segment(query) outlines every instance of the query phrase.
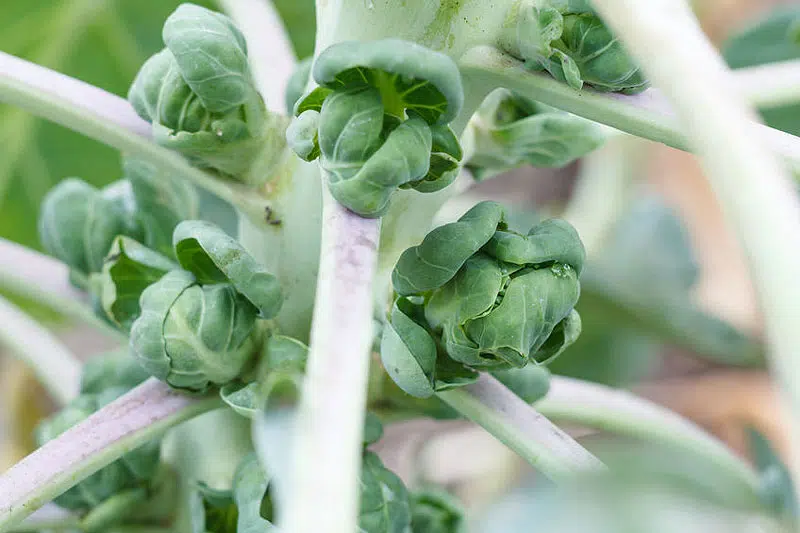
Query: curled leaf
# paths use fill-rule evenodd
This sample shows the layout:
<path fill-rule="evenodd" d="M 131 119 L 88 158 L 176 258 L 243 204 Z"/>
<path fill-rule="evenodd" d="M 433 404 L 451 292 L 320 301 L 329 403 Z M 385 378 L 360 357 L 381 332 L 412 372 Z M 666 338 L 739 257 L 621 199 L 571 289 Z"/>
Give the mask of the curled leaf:
<path fill-rule="evenodd" d="M 383 367 L 399 387 L 412 396 L 423 398 L 431 397 L 435 391 L 435 372 L 437 353 L 435 342 L 428 332 L 406 313 L 413 310 L 413 304 L 401 298 L 394 304 L 391 319 L 384 327 L 380 350 Z"/>
<path fill-rule="evenodd" d="M 444 490 L 432 487 L 426 487 L 411 493 L 412 531 L 416 532 L 437 533 L 465 533 L 467 529 L 466 513 L 462 504 L 452 495 Z"/>
<path fill-rule="evenodd" d="M 181 266 L 192 273 L 201 284 L 229 283 L 257 309 L 261 318 L 272 318 L 277 315 L 283 302 L 283 297 L 280 285 L 276 277 L 259 264 L 244 248 L 239 242 L 228 235 L 218 227 L 208 222 L 193 220 L 181 222 L 176 228 L 173 237 L 175 253 Z"/>
<path fill-rule="evenodd" d="M 401 295 L 408 295 L 433 289 L 440 286 L 452 278 L 468 258 L 478 251 L 494 234 L 498 225 L 503 221 L 504 213 L 502 206 L 493 202 L 481 202 L 471 209 L 455 223 L 447 224 L 433 230 L 425 237 L 420 245 L 407 249 L 400 257 L 392 273 L 392 281 L 395 291 Z"/>
<path fill-rule="evenodd" d="M 101 299 L 103 309 L 108 317 L 128 332 L 132 324 L 140 314 L 139 300 L 142 293 L 148 286 L 157 281 L 169 271 L 178 268 L 178 265 L 169 259 L 129 238 L 122 236 L 115 239 L 103 266 L 101 277 Z"/>

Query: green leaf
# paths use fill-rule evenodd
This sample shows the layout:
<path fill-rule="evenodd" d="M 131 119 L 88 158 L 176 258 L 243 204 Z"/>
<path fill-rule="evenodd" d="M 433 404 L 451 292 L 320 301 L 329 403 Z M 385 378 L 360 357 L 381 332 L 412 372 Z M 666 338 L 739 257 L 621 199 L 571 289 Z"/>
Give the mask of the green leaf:
<path fill-rule="evenodd" d="M 230 283 L 258 310 L 261 318 L 272 318 L 277 315 L 283 302 L 283 295 L 278 279 L 257 262 L 243 247 L 239 242 L 228 235 L 216 226 L 207 222 L 194 220 L 181 222 L 176 228 L 173 237 L 173 242 L 177 258 L 183 268 L 193 273 L 201 284 Z"/>
<path fill-rule="evenodd" d="M 267 494 L 269 479 L 259 463 L 254 452 L 243 459 L 235 474 L 233 484 L 233 497 L 238 510 L 237 533 L 263 533 L 277 530 L 270 522 L 261 516 L 262 503 Z"/>
<path fill-rule="evenodd" d="M 173 179 L 158 170 L 152 165 L 140 160 L 128 157 L 123 160 L 123 173 L 131 185 L 137 208 L 136 216 L 143 230 L 142 242 L 146 246 L 163 254 L 172 256 L 172 235 L 177 224 L 183 220 L 198 218 L 200 210 L 199 205 L 200 201 L 198 193 L 190 183 Z"/>
<path fill-rule="evenodd" d="M 413 320 L 407 313 L 412 310 L 412 304 L 406 300 L 401 298 L 393 305 L 391 321 L 384 326 L 380 349 L 383 367 L 397 385 L 410 395 L 421 398 L 431 397 L 434 393 L 434 376 L 437 355 L 435 342 L 427 331 Z"/>
<path fill-rule="evenodd" d="M 160 254 L 127 237 L 122 236 L 116 238 L 103 265 L 101 287 L 102 306 L 107 316 L 126 331 L 130 331 L 131 326 L 140 313 L 139 299 L 143 291 L 169 271 L 178 268 L 177 264 Z"/>
<path fill-rule="evenodd" d="M 800 59 L 800 43 L 792 39 L 790 34 L 797 21 L 800 20 L 800 7 L 787 5 L 772 10 L 759 19 L 750 21 L 748 25 L 730 37 L 722 46 L 722 53 L 729 66 L 736 69 L 775 62 Z M 790 105 L 761 110 L 761 115 L 768 125 L 794 135 L 800 135 L 800 105 Z"/>
<path fill-rule="evenodd" d="M 266 340 L 258 366 L 255 381 L 247 383 L 236 381 L 227 384 L 220 389 L 221 398 L 237 413 L 248 418 L 254 418 L 260 410 L 270 407 L 270 402 L 282 399 L 287 396 L 297 396 L 303 379 L 308 352 L 308 347 L 296 339 L 281 335 L 272 335 Z"/>
<path fill-rule="evenodd" d="M 220 389 L 220 398 L 238 414 L 247 418 L 254 418 L 264 403 L 264 394 L 260 383 L 256 382 L 244 383 L 237 380 L 223 385 Z"/>
<path fill-rule="evenodd" d="M 81 394 L 96 394 L 110 388 L 132 389 L 147 379 L 150 375 L 125 351 L 116 351 L 105 354 L 96 355 L 87 360 L 83 367 L 80 390 Z"/>
<path fill-rule="evenodd" d="M 512 368 L 492 370 L 490 373 L 510 389 L 525 402 L 531 404 L 545 397 L 550 388 L 550 373 L 548 369 L 542 366 L 528 365 L 522 368 Z"/>
<path fill-rule="evenodd" d="M 560 168 L 589 153 L 603 144 L 605 137 L 603 130 L 595 123 L 585 119 L 544 105 L 505 89 L 498 89 L 491 93 L 483 102 L 469 131 L 474 148 L 467 166 L 477 180 L 484 180 L 511 169 L 527 164 L 537 167 Z"/>
<path fill-rule="evenodd" d="M 768 509 L 780 517 L 795 523 L 798 518 L 798 504 L 795 493 L 795 489 L 790 470 L 777 453 L 766 437 L 751 426 L 747 431 L 751 453 L 756 467 L 761 475 L 761 495 Z"/>
<path fill-rule="evenodd" d="M 301 58 L 305 58 L 309 56 L 313 53 L 316 30 L 316 26 L 315 5 L 313 0 L 274 0 L 273 2 L 283 20 L 295 50 L 297 57 Z"/>
<path fill-rule="evenodd" d="M 365 416 L 365 422 L 363 434 L 363 441 L 365 446 L 368 446 L 377 442 L 383 437 L 383 426 L 378 416 L 368 410 Z"/>
<path fill-rule="evenodd" d="M 295 70 L 287 83 L 285 98 L 285 103 L 287 114 L 294 114 L 295 104 L 302 98 L 311 75 L 311 70 L 313 63 L 313 57 L 308 57 L 298 63 Z"/>
<path fill-rule="evenodd" d="M 411 521 L 411 516 L 407 491 L 401 480 L 393 473 L 385 468 L 378 456 L 370 452 L 366 452 L 363 457 L 360 482 L 361 486 L 361 491 L 359 525 L 360 531 L 364 533 L 406 533 Z"/>
<path fill-rule="evenodd" d="M 392 281 L 395 291 L 402 296 L 431 290 L 441 286 L 454 276 L 468 258 L 480 249 L 492 236 L 504 217 L 504 209 L 499 204 L 492 202 L 481 202 L 471 209 L 456 222 L 441 226 L 433 230 L 425 237 L 420 245 L 407 249 L 400 257 L 392 273 Z"/>
<path fill-rule="evenodd" d="M 444 490 L 434 487 L 426 487 L 411 493 L 412 527 L 412 532 L 439 533 L 465 533 L 467 529 L 466 513 L 462 504 L 452 495 Z"/>
<path fill-rule="evenodd" d="M 290 123 L 287 129 L 286 134 L 287 143 L 294 152 L 302 159 L 306 161 L 312 161 L 318 158 L 320 153 L 318 137 L 319 119 L 319 112 L 312 110 L 306 110 Z"/>

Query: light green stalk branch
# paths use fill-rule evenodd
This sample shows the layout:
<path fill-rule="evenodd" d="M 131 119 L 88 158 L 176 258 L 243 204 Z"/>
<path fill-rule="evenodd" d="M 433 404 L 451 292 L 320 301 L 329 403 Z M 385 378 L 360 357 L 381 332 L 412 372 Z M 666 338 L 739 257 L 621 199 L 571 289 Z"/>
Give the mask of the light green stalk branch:
<path fill-rule="evenodd" d="M 0 101 L 17 106 L 33 114 L 71 129 L 123 152 L 144 159 L 163 169 L 175 177 L 187 180 L 232 203 L 249 216 L 259 217 L 263 215 L 266 202 L 237 184 L 225 182 L 193 167 L 182 157 L 149 141 L 149 125 L 137 116 L 126 101 L 102 90 L 19 58 L 0 52 Z"/>
<path fill-rule="evenodd" d="M 651 89 L 636 95 L 598 93 L 587 89 L 576 91 L 568 86 L 544 74 L 529 72 L 521 62 L 491 47 L 477 47 L 469 51 L 458 62 L 466 84 L 483 85 L 490 89 L 494 87 L 503 87 L 517 91 L 543 103 L 562 109 L 631 134 L 683 150 L 689 150 L 685 129 L 660 91 Z M 749 134 L 752 139 L 760 139 L 768 144 L 776 154 L 780 155 L 791 169 L 800 172 L 800 139 L 786 133 L 756 123 L 756 118 L 750 115 L 753 121 L 748 126 Z M 735 83 L 729 82 L 724 91 L 730 92 Z"/>
<path fill-rule="evenodd" d="M 702 31 L 686 5 L 672 0 L 595 0 L 594 6 L 625 43 L 632 54 L 645 69 L 652 80 L 672 102 L 684 126 L 693 149 L 701 159 L 712 187 L 726 214 L 744 245 L 764 316 L 771 362 L 790 406 L 792 433 L 792 456 L 796 478 L 800 471 L 800 373 L 798 311 L 800 292 L 797 275 L 800 270 L 800 204 L 789 176 L 759 136 L 754 113 L 743 104 L 740 95 L 729 89 L 735 85 L 733 77 Z"/>
<path fill-rule="evenodd" d="M 484 372 L 476 383 L 468 386 L 439 392 L 437 396 L 464 416 L 482 427 L 553 481 L 567 481 L 578 473 L 606 469 L 602 463 L 573 439 L 490 375 Z"/>
<path fill-rule="evenodd" d="M 35 451 L 0 476 L 0 532 L 6 531 L 41 506 L 129 451 L 160 435 L 170 427 L 219 406 L 219 398 L 193 398 L 174 391 L 161 382 L 152 378 Z"/>
<path fill-rule="evenodd" d="M 29 316 L 5 299 L 0 296 L 0 344 L 5 345 L 31 369 L 45 388 L 59 404 L 63 405 L 69 402 L 77 395 L 80 383 L 81 363 L 61 342 Z"/>
<path fill-rule="evenodd" d="M 284 113 L 285 90 L 296 63 L 294 52 L 282 21 L 271 0 L 217 0 L 219 4 L 245 36 L 247 42 L 248 56 L 255 81 L 268 109 L 277 113 Z"/>
<path fill-rule="evenodd" d="M 0 293 L 18 297 L 42 306 L 66 317 L 80 320 L 94 327 L 113 338 L 123 342 L 127 342 L 127 336 L 97 317 L 88 304 L 81 301 L 81 294 L 68 284 L 68 268 L 58 261 L 15 243 L 0 238 L 0 255 L 3 259 L 0 269 Z"/>
<path fill-rule="evenodd" d="M 790 61 L 777 62 L 735 70 L 732 72 L 735 78 L 737 87 L 741 92 L 743 97 L 753 105 L 764 109 L 784 106 L 800 102 L 800 60 L 788 60 Z"/>
<path fill-rule="evenodd" d="M 361 452 L 373 323 L 373 288 L 377 259 L 380 219 L 363 219 L 338 204 L 326 191 L 323 204 L 322 245 L 308 360 L 301 401 L 295 424 L 293 475 L 291 483 L 291 492 L 281 530 L 290 533 L 351 533 L 357 530 Z"/>
<path fill-rule="evenodd" d="M 553 376 L 547 396 L 535 404 L 535 408 L 545 416 L 559 423 L 575 424 L 584 427 L 596 429 L 658 443 L 665 443 L 691 452 L 699 457 L 703 457 L 754 491 L 758 490 L 760 480 L 754 470 L 717 439 L 686 419 L 665 408 L 629 392 L 575 379 Z"/>

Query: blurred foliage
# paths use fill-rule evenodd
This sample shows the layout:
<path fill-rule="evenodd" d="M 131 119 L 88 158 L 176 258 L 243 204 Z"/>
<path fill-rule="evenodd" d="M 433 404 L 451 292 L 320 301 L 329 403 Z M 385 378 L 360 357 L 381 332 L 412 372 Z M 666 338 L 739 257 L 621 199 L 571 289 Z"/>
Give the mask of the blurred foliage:
<path fill-rule="evenodd" d="M 584 474 L 569 484 L 560 485 L 542 484 L 538 478 L 529 479 L 477 517 L 469 530 L 484 533 L 512 533 L 528 531 L 533 523 L 537 532 L 571 533 L 668 532 L 674 531 L 703 533 L 712 531 L 741 532 L 758 531 L 762 533 L 780 531 L 780 517 L 764 506 L 759 494 L 731 477 L 726 471 L 693 454 L 644 443 L 620 446 L 618 441 L 612 439 L 592 444 L 592 451 L 609 466 L 609 472 L 601 475 Z M 759 514 L 765 519 L 761 527 L 756 527 Z"/>
<path fill-rule="evenodd" d="M 800 59 L 800 43 L 795 36 L 800 20 L 800 6 L 783 6 L 772 11 L 762 18 L 754 21 L 729 38 L 722 48 L 723 56 L 732 68 L 742 68 L 762 64 L 781 61 Z M 800 104 L 763 110 L 761 114 L 768 125 L 795 135 L 800 135 Z"/>
<path fill-rule="evenodd" d="M 703 312 L 694 305 L 691 299 L 691 291 L 697 280 L 698 270 L 687 230 L 672 209 L 655 196 L 642 196 L 635 200 L 627 212 L 623 214 L 606 240 L 599 256 L 589 261 L 581 277 L 581 297 L 576 308 L 582 316 L 583 329 L 579 340 L 550 365 L 552 372 L 613 385 L 626 385 L 646 376 L 658 362 L 658 357 L 664 343 L 670 343 L 696 352 L 709 359 L 736 365 L 758 365 L 761 359 L 758 346 L 730 325 Z"/>
<path fill-rule="evenodd" d="M 88 82 L 123 97 L 138 70 L 148 57 L 162 48 L 161 28 L 164 21 L 181 1 L 177 0 L 65 0 L 59 3 L 48 0 L 8 0 L 0 3 L 0 18 L 5 29 L 0 35 L 0 50 L 26 59 Z M 77 176 L 96 186 L 108 184 L 121 176 L 119 156 L 115 150 L 9 106 L 0 105 L 0 236 L 40 250 L 36 229 L 36 220 L 42 196 L 56 183 L 67 176 Z M 304 56 L 312 52 L 315 27 L 313 0 L 276 0 L 276 5 L 283 16 L 298 54 Z M 212 0 L 192 0 L 198 4 L 218 9 Z"/>

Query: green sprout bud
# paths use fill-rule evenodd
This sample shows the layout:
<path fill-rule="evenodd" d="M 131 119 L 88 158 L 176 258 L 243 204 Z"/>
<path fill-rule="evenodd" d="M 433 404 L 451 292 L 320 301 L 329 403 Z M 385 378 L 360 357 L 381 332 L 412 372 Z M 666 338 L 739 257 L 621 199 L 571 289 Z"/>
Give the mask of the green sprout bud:
<path fill-rule="evenodd" d="M 516 23 L 502 42 L 506 50 L 526 61 L 532 69 L 545 71 L 579 91 L 585 84 L 598 91 L 632 94 L 645 90 L 649 84 L 643 73 L 625 50 L 622 44 L 593 10 L 587 1 L 577 0 L 530 0 L 515 8 Z"/>
<path fill-rule="evenodd" d="M 226 175 L 243 179 L 264 145 L 266 133 L 267 113 L 263 100 L 257 90 L 248 65 L 246 44 L 243 36 L 228 17 L 193 4 L 186 3 L 179 6 L 164 23 L 163 38 L 166 48 L 153 56 L 142 66 L 128 93 L 128 98 L 138 114 L 152 124 L 154 137 L 157 143 L 181 153 L 197 166 L 216 170 Z"/>
<path fill-rule="evenodd" d="M 363 216 L 376 218 L 386 212 L 393 192 L 399 188 L 412 188 L 422 192 L 435 192 L 455 181 L 463 153 L 457 138 L 447 124 L 458 114 L 463 103 L 463 91 L 458 69 L 449 57 L 414 43 L 393 39 L 372 42 L 342 42 L 328 48 L 314 62 L 312 72 L 317 88 L 296 100 L 294 106 L 295 120 L 286 133 L 288 143 L 300 157 L 308 161 L 318 158 L 332 195 L 344 206 Z M 301 70 L 292 90 L 300 86 Z"/>
<path fill-rule="evenodd" d="M 404 251 L 393 272 L 392 281 L 398 295 L 388 324 L 384 329 L 381 351 L 384 367 L 395 382 L 408 394 L 424 398 L 439 390 L 475 381 L 475 371 L 525 367 L 529 363 L 546 364 L 576 340 L 580 332 L 580 319 L 574 308 L 580 293 L 579 277 L 585 258 L 585 252 L 575 230 L 564 221 L 553 219 L 538 223 L 525 235 L 507 228 L 504 208 L 493 202 L 481 202 L 457 221 L 433 230 L 420 245 Z"/>
<path fill-rule="evenodd" d="M 130 183 L 124 180 L 113 183 L 100 191 L 78 178 L 69 178 L 62 181 L 49 192 L 43 201 L 39 221 L 39 233 L 42 244 L 46 251 L 65 263 L 74 271 L 84 276 L 101 271 L 104 259 L 117 235 L 138 236 L 140 231 L 135 218 L 135 204 Z"/>
<path fill-rule="evenodd" d="M 472 153 L 467 165 L 475 179 L 480 181 L 525 164 L 547 168 L 560 168 L 587 154 L 602 145 L 605 140 L 603 130 L 594 122 L 544 105 L 505 89 L 498 89 L 488 96 L 471 122 L 469 131 L 473 148 Z"/>

